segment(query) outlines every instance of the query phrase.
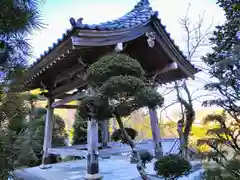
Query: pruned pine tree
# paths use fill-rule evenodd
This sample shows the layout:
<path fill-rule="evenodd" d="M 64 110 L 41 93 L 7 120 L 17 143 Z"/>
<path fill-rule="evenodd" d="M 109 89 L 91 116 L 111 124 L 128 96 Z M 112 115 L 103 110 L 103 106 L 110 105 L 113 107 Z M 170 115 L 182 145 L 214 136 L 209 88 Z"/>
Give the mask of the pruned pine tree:
<path fill-rule="evenodd" d="M 1 0 L 0 5 L 0 13 L 1 11 L 0 17 L 1 21 L 0 22 L 0 59 L 1 71 L 9 72 L 15 69 L 15 67 L 20 65 L 22 66 L 26 65 L 26 59 L 31 55 L 30 46 L 28 42 L 29 36 L 33 30 L 41 28 L 43 25 L 41 22 L 39 6 L 41 1 L 39 0 Z"/>
<path fill-rule="evenodd" d="M 210 149 L 209 151 L 201 153 L 202 158 L 215 162 L 216 164 L 212 163 L 213 165 L 210 170 L 207 170 L 205 175 L 207 179 L 221 178 L 225 180 L 226 179 L 240 179 L 240 171 L 239 167 L 240 163 L 239 159 L 240 155 L 239 131 L 239 123 L 234 122 L 234 120 L 223 111 L 222 113 L 210 114 L 205 117 L 204 122 L 205 124 L 214 123 L 217 125 L 213 128 L 209 129 L 207 132 L 208 138 L 203 138 L 198 141 L 198 145 L 208 145 Z"/>
<path fill-rule="evenodd" d="M 8 91 L 14 87 L 9 87 L 11 82 L 15 81 L 11 85 L 16 84 L 22 71 L 26 66 L 27 59 L 31 53 L 28 41 L 29 36 L 33 30 L 38 29 L 42 27 L 40 16 L 39 5 L 40 1 L 36 0 L 1 0 L 0 3 L 0 70 L 0 111 L 1 109 L 0 118 L 1 132 L 0 137 L 1 141 L 0 150 L 0 179 L 4 180 L 9 178 L 9 172 L 19 165 L 18 152 L 19 147 L 14 147 L 12 143 L 13 137 L 17 139 L 18 133 L 22 133 L 22 125 L 25 126 L 25 111 L 21 108 L 25 106 L 18 94 Z M 9 98 L 14 96 L 18 98 L 9 101 Z M 5 102 L 11 102 L 10 104 Z"/>
<path fill-rule="evenodd" d="M 218 115 L 219 114 L 208 115 L 205 121 L 210 122 L 214 121 L 218 123 L 219 127 L 215 129 L 211 129 L 209 133 L 213 134 L 213 138 L 200 140 L 200 143 L 205 143 L 211 147 L 212 151 L 208 154 L 213 161 L 218 165 L 218 168 L 208 172 L 206 178 L 211 179 L 231 179 L 235 180 L 240 179 L 240 170 L 239 172 L 240 162 L 239 158 L 240 152 L 240 133 L 239 129 L 240 125 L 240 110 L 240 98 L 239 94 L 240 90 L 240 47 L 239 49 L 240 39 L 237 35 L 240 31 L 239 27 L 240 23 L 240 0 L 218 0 L 217 2 L 221 8 L 225 11 L 226 21 L 223 25 L 217 26 L 212 38 L 210 39 L 213 45 L 213 52 L 206 55 L 203 59 L 204 61 L 210 68 L 209 72 L 213 80 L 205 86 L 206 89 L 213 92 L 216 96 L 215 98 L 204 102 L 203 106 L 217 106 L 223 109 L 224 114 Z"/>
<path fill-rule="evenodd" d="M 147 80 L 145 78 L 145 73 L 138 61 L 124 54 L 113 53 L 102 57 L 96 62 L 90 66 L 87 70 L 88 82 L 91 89 L 95 92 L 92 96 L 88 96 L 82 100 L 80 107 L 81 114 L 85 117 L 97 119 L 99 121 L 108 119 L 114 116 L 116 119 L 121 130 L 122 135 L 126 140 L 132 149 L 132 153 L 137 159 L 137 168 L 140 174 L 143 179 L 148 179 L 134 142 L 128 134 L 125 129 L 123 124 L 122 117 L 129 116 L 131 112 L 144 106 L 154 108 L 163 104 L 163 97 L 158 94 L 152 85 L 148 84 Z"/>

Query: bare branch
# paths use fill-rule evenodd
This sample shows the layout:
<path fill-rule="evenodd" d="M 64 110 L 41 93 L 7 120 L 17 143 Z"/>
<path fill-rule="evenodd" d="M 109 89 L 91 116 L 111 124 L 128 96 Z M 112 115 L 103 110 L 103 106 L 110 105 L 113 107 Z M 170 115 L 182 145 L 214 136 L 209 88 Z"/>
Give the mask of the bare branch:
<path fill-rule="evenodd" d="M 176 101 L 173 102 L 165 106 L 163 106 L 165 107 L 161 109 L 160 113 L 166 110 L 170 107 L 178 103 L 177 99 Z"/>

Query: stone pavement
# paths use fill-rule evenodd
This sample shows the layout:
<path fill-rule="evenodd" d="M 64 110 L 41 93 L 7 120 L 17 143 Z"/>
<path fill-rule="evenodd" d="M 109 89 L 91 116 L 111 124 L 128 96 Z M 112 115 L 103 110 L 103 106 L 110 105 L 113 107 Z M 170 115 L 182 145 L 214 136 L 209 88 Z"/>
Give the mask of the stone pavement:
<path fill-rule="evenodd" d="M 86 157 L 88 153 L 87 150 L 82 150 L 87 147 L 85 146 L 87 145 L 74 145 L 72 146 L 48 149 L 49 153 L 64 156 L 73 156 L 71 155 L 78 156 L 82 156 Z M 131 149 L 129 145 L 120 143 L 118 142 L 110 142 L 109 145 L 110 148 L 103 149 L 99 149 L 98 151 L 99 157 L 115 155 L 123 153 L 131 152 Z M 179 144 L 177 143 L 178 139 L 172 138 L 168 138 L 170 139 L 162 139 L 161 143 L 162 143 L 163 150 L 164 154 L 169 153 L 171 150 L 171 153 L 177 153 L 179 150 Z M 154 146 L 154 142 L 151 140 L 144 140 L 144 141 L 136 143 L 136 148 L 139 149 L 145 149 L 149 151 L 149 152 L 153 152 Z"/>
<path fill-rule="evenodd" d="M 28 168 L 23 171 L 16 171 L 15 173 L 17 177 L 21 177 L 25 180 L 82 180 L 86 172 L 86 160 L 76 160 L 78 161 L 73 161 L 55 164 L 53 164 L 51 168 L 43 170 L 38 167 Z M 100 159 L 100 172 L 103 176 L 103 180 L 140 180 L 139 175 L 136 169 L 136 164 L 130 164 L 129 157 L 125 156 L 111 156 L 111 159 Z M 153 169 L 153 163 L 148 164 L 146 169 L 147 173 L 154 175 L 155 173 Z M 160 179 L 153 176 L 151 179 Z M 188 180 L 191 180 L 191 178 L 187 177 Z"/>

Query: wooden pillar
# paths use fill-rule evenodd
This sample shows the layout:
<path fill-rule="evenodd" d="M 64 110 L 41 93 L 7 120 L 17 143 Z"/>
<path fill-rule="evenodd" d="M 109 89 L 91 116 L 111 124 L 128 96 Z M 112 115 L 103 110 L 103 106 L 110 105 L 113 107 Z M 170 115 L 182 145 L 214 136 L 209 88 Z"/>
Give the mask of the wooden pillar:
<path fill-rule="evenodd" d="M 102 131 L 101 130 L 102 134 L 102 145 L 103 147 L 107 147 L 109 140 L 109 127 L 108 120 L 104 120 L 106 121 L 103 121 L 99 124 L 101 124 L 101 129 Z"/>
<path fill-rule="evenodd" d="M 69 118 L 67 120 L 68 125 L 67 123 L 67 127 L 68 132 L 67 145 L 70 146 L 71 146 L 70 133 L 71 131 L 70 126 L 70 122 Z M 71 117 L 71 112 L 69 109 L 68 113 L 68 117 L 69 117 Z"/>
<path fill-rule="evenodd" d="M 88 147 L 87 166 L 87 173 L 85 177 L 85 179 L 90 180 L 98 180 L 102 178 L 103 177 L 99 174 L 99 170 L 98 153 L 98 124 L 96 120 L 94 119 L 92 119 L 88 121 L 88 130 L 87 139 Z"/>
<path fill-rule="evenodd" d="M 160 131 L 158 121 L 157 113 L 156 109 L 149 109 L 150 121 L 152 133 L 153 141 L 155 146 L 154 149 L 155 157 L 158 158 L 159 158 L 163 156 L 163 151 L 161 141 Z"/>
<path fill-rule="evenodd" d="M 99 172 L 99 168 L 98 149 L 98 124 L 97 120 L 91 117 L 89 117 L 88 122 L 87 141 L 88 152 L 87 159 L 87 172 L 84 178 L 88 180 L 98 180 L 102 179 L 102 177 Z M 88 89 L 88 95 L 90 96 L 94 95 L 95 92 L 94 91 L 90 86 Z"/>
<path fill-rule="evenodd" d="M 113 117 L 112 120 L 112 129 L 114 132 L 117 128 L 116 127 L 117 123 L 115 117 Z"/>
<path fill-rule="evenodd" d="M 52 166 L 45 166 L 50 163 L 49 158 L 50 158 L 49 156 L 48 149 L 51 148 L 52 144 L 52 136 L 53 124 L 54 110 L 51 106 L 53 100 L 52 98 L 48 98 L 48 106 L 45 123 L 44 140 L 43 149 L 42 164 L 42 168 L 48 168 Z"/>

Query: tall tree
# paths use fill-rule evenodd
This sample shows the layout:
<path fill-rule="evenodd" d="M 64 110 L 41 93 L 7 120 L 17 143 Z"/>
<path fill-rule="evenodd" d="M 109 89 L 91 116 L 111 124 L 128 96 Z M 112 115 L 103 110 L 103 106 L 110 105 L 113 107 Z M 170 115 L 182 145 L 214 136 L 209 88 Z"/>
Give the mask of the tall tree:
<path fill-rule="evenodd" d="M 38 29 L 42 27 L 42 24 L 40 20 L 40 15 L 39 6 L 40 0 L 2 0 L 0 3 L 0 20 L 1 18 L 0 25 L 0 49 L 1 59 L 0 63 L 5 66 L 1 66 L 1 70 L 7 71 L 11 71 L 17 66 L 22 65 L 26 65 L 26 60 L 31 53 L 31 48 L 28 42 L 29 35 L 31 34 L 32 30 Z"/>
<path fill-rule="evenodd" d="M 29 36 L 32 30 L 40 28 L 42 25 L 40 21 L 39 5 L 40 1 L 36 0 L 1 0 L 0 3 L 0 72 L 0 95 L 1 99 L 0 103 L 1 115 L 0 119 L 1 127 L 1 144 L 0 155 L 2 164 L 1 165 L 0 179 L 6 180 L 10 172 L 18 163 L 16 147 L 12 146 L 11 141 L 9 141 L 9 132 L 5 127 L 6 124 L 20 122 L 20 118 L 24 118 L 22 112 L 26 112 L 19 109 L 24 106 L 21 101 L 18 93 L 12 93 L 8 90 L 14 89 L 13 85 L 17 82 L 11 84 L 11 87 L 8 85 L 14 80 L 12 79 L 20 76 L 22 71 L 26 64 L 28 58 L 30 54 L 30 47 L 28 41 Z M 8 101 L 9 97 L 13 97 L 15 95 L 17 99 Z M 18 121 L 10 121 L 15 118 L 18 118 Z M 8 108 L 5 108 L 7 102 L 11 102 L 12 103 L 8 103 Z M 19 102 L 21 104 L 16 104 Z M 19 128 L 17 131 L 19 132 Z"/>
<path fill-rule="evenodd" d="M 212 78 L 210 83 L 206 84 L 205 88 L 210 91 L 214 92 L 215 98 L 204 102 L 203 106 L 217 106 L 222 108 L 226 114 L 221 116 L 217 115 L 209 115 L 207 119 L 209 121 L 216 121 L 220 127 L 211 131 L 216 137 L 212 139 L 207 139 L 206 143 L 211 147 L 214 153 L 213 160 L 220 166 L 222 170 L 228 171 L 227 179 L 240 179 L 240 174 L 239 169 L 235 168 L 239 167 L 240 143 L 240 133 L 239 129 L 240 125 L 239 113 L 240 105 L 239 107 L 240 99 L 239 93 L 240 89 L 240 53 L 239 49 L 240 39 L 237 35 L 239 33 L 240 15 L 240 0 L 218 0 L 217 2 L 221 8 L 225 11 L 226 21 L 223 25 L 217 26 L 212 38 L 210 39 L 213 45 L 213 52 L 206 55 L 203 59 L 206 64 L 210 67 L 209 73 L 211 74 Z M 227 157 L 221 147 L 228 148 L 228 155 Z M 215 173 L 214 178 L 221 176 L 221 173 Z"/>
<path fill-rule="evenodd" d="M 206 179 L 222 179 L 224 180 L 231 179 L 235 180 L 240 179 L 240 172 L 239 167 L 240 163 L 239 158 L 240 152 L 239 135 L 239 123 L 234 122 L 234 120 L 229 117 L 227 113 L 223 111 L 222 113 L 209 114 L 204 118 L 204 124 L 215 123 L 215 127 L 207 130 L 208 138 L 203 138 L 198 141 L 198 145 L 206 145 L 209 147 L 209 151 L 200 153 L 204 159 L 213 160 L 217 165 L 210 169 L 207 169 L 205 175 Z"/>
<path fill-rule="evenodd" d="M 90 85 L 90 89 L 94 91 L 91 95 L 86 97 L 81 103 L 81 113 L 82 115 L 91 119 L 96 119 L 100 121 L 105 120 L 113 116 L 115 117 L 121 130 L 122 136 L 132 148 L 132 154 L 136 157 L 137 161 L 137 168 L 139 172 L 143 179 L 148 179 L 146 174 L 137 149 L 136 148 L 135 144 L 127 133 L 125 129 L 123 124 L 122 117 L 127 116 L 135 110 L 145 106 L 152 108 L 163 105 L 163 98 L 156 91 L 147 81 L 144 77 L 145 73 L 138 61 L 124 54 L 113 53 L 103 57 L 88 68 L 87 73 L 88 77 L 88 81 Z"/>
<path fill-rule="evenodd" d="M 161 110 L 164 111 L 174 104 L 179 103 L 180 105 L 180 119 L 178 122 L 178 130 L 180 142 L 180 153 L 183 157 L 188 158 L 188 146 L 192 128 L 195 118 L 196 111 L 195 113 L 194 103 L 205 96 L 209 96 L 210 95 L 202 90 L 204 90 L 203 86 L 205 82 L 201 77 L 202 75 L 206 76 L 204 67 L 202 62 L 196 61 L 196 59 L 200 59 L 198 51 L 200 51 L 207 47 L 209 47 L 208 38 L 211 32 L 212 24 L 206 26 L 204 23 L 206 17 L 204 13 L 198 15 L 198 18 L 193 22 L 189 14 L 191 10 L 192 2 L 191 0 L 187 7 L 186 14 L 180 20 L 180 25 L 183 30 L 184 34 L 184 43 L 183 41 L 185 51 L 185 55 L 188 61 L 192 62 L 201 72 L 200 75 L 196 75 L 196 79 L 198 80 L 196 87 L 192 87 L 193 81 L 185 79 L 183 80 L 177 81 L 170 85 L 164 87 L 164 92 L 172 94 L 173 92 L 176 93 L 176 98 L 173 103 L 169 104 Z"/>

